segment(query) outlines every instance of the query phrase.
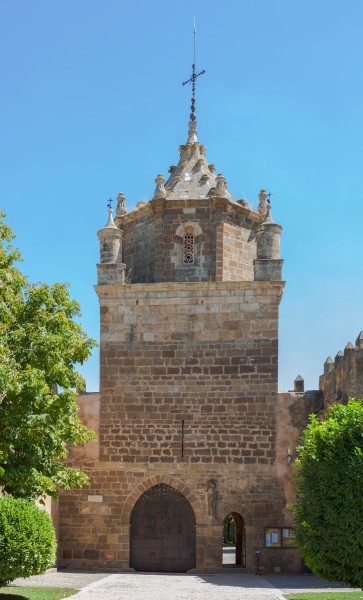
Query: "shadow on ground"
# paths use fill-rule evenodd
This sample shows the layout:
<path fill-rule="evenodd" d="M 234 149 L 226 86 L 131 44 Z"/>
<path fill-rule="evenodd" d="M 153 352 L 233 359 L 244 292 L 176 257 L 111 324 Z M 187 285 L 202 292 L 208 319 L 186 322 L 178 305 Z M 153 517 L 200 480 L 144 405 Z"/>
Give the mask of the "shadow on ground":
<path fill-rule="evenodd" d="M 159 573 L 153 572 L 146 572 L 138 571 L 135 575 L 146 575 L 149 577 L 177 577 L 184 578 L 196 577 L 207 584 L 226 587 L 261 588 L 274 590 L 277 586 L 263 577 L 249 573 L 234 572 L 231 570 L 227 569 L 226 572 L 210 573 L 202 573 L 198 572 L 192 573 L 171 573 L 163 572 Z"/>
<path fill-rule="evenodd" d="M 0 593 L 0 600 L 28 600 L 26 597 L 18 594 L 4 593 Z"/>
<path fill-rule="evenodd" d="M 288 575 L 282 574 L 263 575 L 263 579 L 271 583 L 275 587 L 284 593 L 297 590 L 330 590 L 334 589 L 339 590 L 345 590 L 354 591 L 346 586 L 335 582 L 329 582 L 321 579 L 312 574 L 299 575 L 295 574 Z"/>

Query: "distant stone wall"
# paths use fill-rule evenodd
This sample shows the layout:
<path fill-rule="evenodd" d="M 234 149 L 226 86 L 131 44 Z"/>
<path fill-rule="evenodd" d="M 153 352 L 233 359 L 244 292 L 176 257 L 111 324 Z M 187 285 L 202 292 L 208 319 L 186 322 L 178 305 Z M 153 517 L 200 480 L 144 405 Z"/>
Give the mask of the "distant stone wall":
<path fill-rule="evenodd" d="M 88 393 L 84 392 L 79 395 L 77 401 L 78 411 L 78 415 L 83 424 L 96 432 L 97 438 L 94 442 L 90 442 L 85 445 L 73 446 L 69 448 L 69 459 L 73 465 L 82 464 L 82 468 L 84 467 L 93 466 L 95 461 L 99 460 L 99 442 L 98 438 L 99 424 L 99 412 L 100 396 L 98 392 L 94 392 Z"/>
<path fill-rule="evenodd" d="M 291 468 L 288 464 L 288 450 L 290 450 L 291 460 L 294 461 L 296 457 L 296 448 L 300 442 L 302 433 L 309 421 L 309 415 L 314 414 L 318 414 L 322 408 L 322 393 L 317 390 L 313 390 L 300 393 L 289 391 L 278 393 L 277 414 L 277 442 L 278 464 L 283 467 L 279 472 L 282 474 L 288 488 L 286 502 L 293 502 L 295 486 L 290 472 Z M 285 476 L 287 470 L 290 474 L 286 480 Z"/>
<path fill-rule="evenodd" d="M 319 387 L 323 394 L 324 408 L 336 403 L 345 403 L 350 398 L 363 398 L 363 331 L 358 336 L 354 347 L 350 342 L 346 347 L 344 352 L 339 351 L 334 360 L 329 356 L 324 365 L 324 374 L 319 377 Z"/>
<path fill-rule="evenodd" d="M 85 445 L 74 446 L 69 448 L 69 454 L 67 460 L 68 465 L 86 472 L 90 476 L 92 482 L 92 474 L 99 457 L 99 443 L 98 439 L 99 421 L 99 409 L 100 397 L 98 392 L 92 392 L 79 394 L 77 401 L 78 409 L 78 414 L 83 424 L 95 431 L 97 436 L 96 440 Z M 52 501 L 52 516 L 59 542 L 58 547 L 58 560 L 65 557 L 73 556 L 71 548 L 73 543 L 75 548 L 77 548 L 77 537 L 79 533 L 79 527 L 80 513 L 79 509 L 75 508 L 75 499 L 80 492 L 79 490 L 75 490 L 68 492 L 61 492 L 58 502 Z M 94 497 L 91 493 L 88 488 L 84 488 L 83 495 L 85 502 L 82 508 L 82 514 L 86 514 L 92 516 L 94 512 L 98 510 L 99 503 L 93 501 Z M 69 529 L 66 548 L 63 547 L 64 537 L 64 529 Z M 75 550 L 75 556 L 77 556 L 77 550 Z"/>

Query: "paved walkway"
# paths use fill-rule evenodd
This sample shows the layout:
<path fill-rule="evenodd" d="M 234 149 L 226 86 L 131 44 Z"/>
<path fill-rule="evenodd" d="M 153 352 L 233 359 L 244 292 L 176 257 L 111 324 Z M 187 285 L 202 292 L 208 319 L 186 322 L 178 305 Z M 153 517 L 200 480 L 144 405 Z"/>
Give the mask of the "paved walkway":
<path fill-rule="evenodd" d="M 203 575 L 136 573 L 115 574 L 76 572 L 66 570 L 57 572 L 54 568 L 43 575 L 13 581 L 13 585 L 23 585 L 48 587 L 66 587 L 82 590 L 71 598 L 75 600 L 284 600 L 287 593 L 310 591 L 350 591 L 338 585 L 325 582 L 312 575 L 289 575 L 279 574 L 267 576 L 259 576 L 237 572 L 229 572 L 225 574 L 207 574 Z"/>
<path fill-rule="evenodd" d="M 92 584 L 84 589 L 78 595 L 70 597 L 76 600 L 283 600 L 284 596 L 268 582 L 259 577 L 251 575 L 229 574 L 187 575 L 181 574 L 177 575 L 171 574 L 122 574 L 112 575 L 100 582 Z"/>

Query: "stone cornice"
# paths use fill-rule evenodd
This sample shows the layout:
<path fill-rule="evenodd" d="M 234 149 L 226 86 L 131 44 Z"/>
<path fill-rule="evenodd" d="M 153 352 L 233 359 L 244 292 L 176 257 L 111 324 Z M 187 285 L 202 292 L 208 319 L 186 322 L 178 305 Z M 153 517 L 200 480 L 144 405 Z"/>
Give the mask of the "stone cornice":
<path fill-rule="evenodd" d="M 203 298 L 206 294 L 217 293 L 223 295 L 235 291 L 237 296 L 240 291 L 247 290 L 255 290 L 258 292 L 262 292 L 270 290 L 281 294 L 285 285 L 285 281 L 242 281 L 238 282 L 232 281 L 223 281 L 221 282 L 182 282 L 178 283 L 172 282 L 127 284 L 94 286 L 95 291 L 99 297 L 111 297 L 128 296 L 137 298 L 139 294 L 147 294 L 149 298 L 156 297 L 160 293 L 162 294 L 167 292 L 169 296 L 176 296 L 182 292 L 188 292 L 187 296 L 194 294 L 196 299 Z"/>
<path fill-rule="evenodd" d="M 143 206 L 121 216 L 115 217 L 115 222 L 120 229 L 123 229 L 123 225 L 130 224 L 131 222 L 140 220 L 148 216 L 152 216 L 157 209 L 162 212 L 166 209 L 171 208 L 198 208 L 197 206 L 210 207 L 211 211 L 215 210 L 219 208 L 223 208 L 226 214 L 234 212 L 239 215 L 252 220 L 258 225 L 263 222 L 265 215 L 249 208 L 228 197 L 212 196 L 210 198 L 200 199 L 189 199 L 155 198 L 150 200 Z"/>

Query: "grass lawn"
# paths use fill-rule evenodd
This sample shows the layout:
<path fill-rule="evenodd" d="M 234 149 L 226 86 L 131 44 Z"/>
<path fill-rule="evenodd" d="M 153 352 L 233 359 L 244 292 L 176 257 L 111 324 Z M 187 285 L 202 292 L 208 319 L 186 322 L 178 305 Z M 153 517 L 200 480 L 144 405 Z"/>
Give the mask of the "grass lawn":
<path fill-rule="evenodd" d="M 363 600 L 363 591 L 361 592 L 330 592 L 308 593 L 297 593 L 285 595 L 288 600 Z M 0 599 L 1 600 L 1 595 Z"/>
<path fill-rule="evenodd" d="M 67 588 L 57 588 L 18 586 L 12 586 L 11 585 L 4 587 L 0 587 L 0 600 L 61 600 L 77 593 L 79 590 Z"/>

